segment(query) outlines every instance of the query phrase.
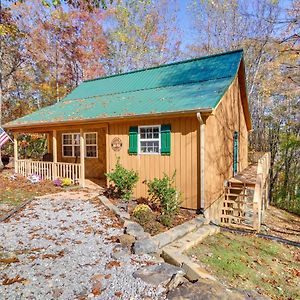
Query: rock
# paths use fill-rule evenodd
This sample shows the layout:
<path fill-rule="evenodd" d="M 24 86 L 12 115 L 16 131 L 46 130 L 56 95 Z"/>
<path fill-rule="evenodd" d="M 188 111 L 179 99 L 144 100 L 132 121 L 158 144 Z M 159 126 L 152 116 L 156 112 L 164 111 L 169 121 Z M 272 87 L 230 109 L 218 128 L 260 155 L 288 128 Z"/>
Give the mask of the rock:
<path fill-rule="evenodd" d="M 131 235 L 127 234 L 124 234 L 120 236 L 119 235 L 118 239 L 120 243 L 122 246 L 123 247 L 127 247 L 131 248 L 132 245 L 135 241 L 135 237 Z"/>
<path fill-rule="evenodd" d="M 257 298 L 257 293 L 253 291 L 256 296 L 250 297 L 247 295 L 245 291 L 241 292 L 236 290 L 226 288 L 226 287 L 221 284 L 217 282 L 206 279 L 200 279 L 195 283 L 186 282 L 174 289 L 169 292 L 167 298 L 169 300 L 253 300 L 255 299 L 266 300 L 269 298 Z"/>
<path fill-rule="evenodd" d="M 142 240 L 151 238 L 151 235 L 147 232 L 143 232 L 143 233 L 136 235 L 136 239 L 138 240 Z"/>
<path fill-rule="evenodd" d="M 129 255 L 130 253 L 127 252 L 121 249 L 115 249 L 117 250 L 113 250 L 113 252 L 111 254 L 111 258 L 116 259 L 114 260 L 119 260 Z"/>
<path fill-rule="evenodd" d="M 125 221 L 124 225 L 125 229 L 125 233 L 133 236 L 137 238 L 138 239 L 144 239 L 148 236 L 144 231 L 143 227 L 139 224 L 135 222 L 129 221 Z"/>
<path fill-rule="evenodd" d="M 156 243 L 150 238 L 150 239 L 137 240 L 134 244 L 133 248 L 133 252 L 136 254 L 142 254 L 155 253 L 158 251 L 158 247 Z"/>
<path fill-rule="evenodd" d="M 135 272 L 133 273 L 133 277 L 142 279 L 145 282 L 152 285 L 156 286 L 160 285 L 165 286 L 167 286 L 171 279 L 178 274 L 182 276 L 186 275 L 185 274 L 184 272 L 181 268 L 165 263 L 160 263 L 162 264 L 153 265 L 145 267 L 139 269 Z"/>
<path fill-rule="evenodd" d="M 161 263 L 165 262 L 163 258 L 161 257 L 159 253 L 156 252 L 156 253 L 151 254 L 151 256 L 150 261 L 156 263 Z"/>
<path fill-rule="evenodd" d="M 184 283 L 186 283 L 189 281 L 181 274 L 178 273 L 174 275 L 173 276 L 169 282 L 166 287 L 168 291 L 175 289 L 176 287 Z"/>

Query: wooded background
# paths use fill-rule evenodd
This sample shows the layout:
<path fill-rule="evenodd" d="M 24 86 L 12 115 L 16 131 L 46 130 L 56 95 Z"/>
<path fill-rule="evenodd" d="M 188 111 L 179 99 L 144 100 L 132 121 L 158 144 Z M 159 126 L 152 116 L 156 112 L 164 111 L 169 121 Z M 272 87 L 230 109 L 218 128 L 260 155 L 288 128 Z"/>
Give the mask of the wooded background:
<path fill-rule="evenodd" d="M 271 0 L 164 0 L 160 1 L 148 0 L 110 0 L 106 1 L 70 0 L 25 0 L 23 1 L 2 1 L 0 29 L 0 102 L 2 99 L 2 124 L 60 100 L 83 80 L 132 70 L 219 52 L 243 48 L 245 53 L 248 90 L 253 126 L 253 131 L 250 135 L 250 151 L 271 151 L 271 169 L 270 192 L 271 202 L 278 206 L 300 214 L 300 121 L 300 1 L 292 0 L 279 1 Z M 28 137 L 24 136 L 24 142 L 28 141 Z"/>

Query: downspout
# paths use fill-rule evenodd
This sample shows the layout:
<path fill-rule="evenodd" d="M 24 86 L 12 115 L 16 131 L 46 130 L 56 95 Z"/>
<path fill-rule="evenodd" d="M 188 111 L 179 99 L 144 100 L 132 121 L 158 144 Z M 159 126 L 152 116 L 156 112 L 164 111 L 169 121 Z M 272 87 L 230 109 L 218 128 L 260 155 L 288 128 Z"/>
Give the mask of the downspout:
<path fill-rule="evenodd" d="M 199 188 L 200 202 L 200 209 L 198 209 L 198 213 L 203 213 L 204 209 L 205 191 L 205 176 L 204 172 L 205 154 L 205 124 L 203 120 L 200 112 L 198 112 L 196 116 L 199 122 L 200 136 L 200 145 L 199 149 L 200 165 L 200 184 Z"/>

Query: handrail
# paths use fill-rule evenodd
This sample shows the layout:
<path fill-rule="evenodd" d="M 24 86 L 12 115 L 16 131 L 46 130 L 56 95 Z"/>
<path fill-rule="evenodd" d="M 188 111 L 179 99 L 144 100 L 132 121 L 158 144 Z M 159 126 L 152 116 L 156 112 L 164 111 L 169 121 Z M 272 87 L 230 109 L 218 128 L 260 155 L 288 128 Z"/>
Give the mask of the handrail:
<path fill-rule="evenodd" d="M 255 186 L 249 186 L 246 182 L 229 180 L 227 185 L 225 187 L 225 191 L 222 206 L 220 209 L 220 223 L 226 226 L 241 228 L 246 227 L 259 232 L 262 221 L 264 211 L 268 206 L 269 179 L 270 161 L 271 157 L 270 153 L 266 153 L 260 157 L 257 162 L 256 177 Z"/>

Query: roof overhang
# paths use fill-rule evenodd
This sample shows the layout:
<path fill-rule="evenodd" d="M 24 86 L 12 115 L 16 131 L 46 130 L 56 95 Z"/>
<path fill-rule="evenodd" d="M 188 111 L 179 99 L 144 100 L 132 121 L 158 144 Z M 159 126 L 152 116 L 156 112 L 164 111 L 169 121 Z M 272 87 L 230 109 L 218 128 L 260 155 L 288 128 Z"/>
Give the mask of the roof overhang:
<path fill-rule="evenodd" d="M 248 97 L 246 80 L 245 69 L 244 59 L 242 59 L 239 66 L 238 73 L 238 77 L 241 95 L 242 106 L 243 108 L 247 130 L 250 131 L 252 130 L 252 126 L 251 117 L 249 109 L 249 104 Z"/>
<path fill-rule="evenodd" d="M 104 123 L 123 122 L 133 120 L 152 119 L 156 119 L 160 117 L 172 117 L 195 116 L 199 112 L 204 115 L 210 115 L 214 109 L 211 108 L 200 108 L 202 109 L 197 109 L 181 111 L 173 112 L 154 113 L 148 114 L 118 116 L 108 117 L 95 118 L 91 119 L 59 121 L 51 122 L 34 123 L 18 124 L 14 124 L 10 125 L 9 123 L 2 125 L 5 129 L 17 132 L 48 132 L 53 130 L 57 127 L 68 126 L 77 127 L 83 125 L 92 125 Z"/>

